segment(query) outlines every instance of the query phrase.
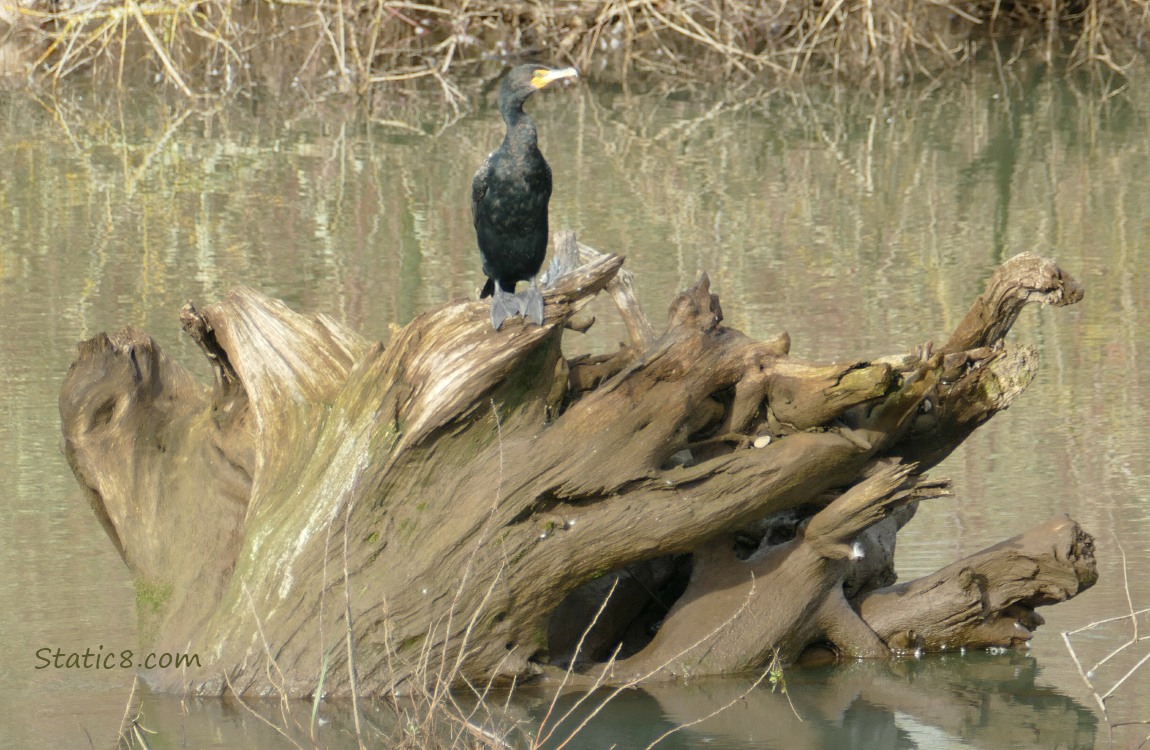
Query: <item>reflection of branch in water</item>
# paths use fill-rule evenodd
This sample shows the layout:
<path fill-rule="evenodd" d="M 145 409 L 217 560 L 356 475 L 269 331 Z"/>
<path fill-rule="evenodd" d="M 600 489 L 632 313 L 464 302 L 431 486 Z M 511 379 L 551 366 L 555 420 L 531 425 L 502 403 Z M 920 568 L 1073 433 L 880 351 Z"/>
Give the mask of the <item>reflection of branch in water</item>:
<path fill-rule="evenodd" d="M 1093 748 L 1096 720 L 1088 709 L 1054 689 L 1036 686 L 1037 661 L 1027 655 L 1012 653 L 956 655 L 892 662 L 859 662 L 822 670 L 795 668 L 787 672 L 788 691 L 805 722 L 798 722 L 783 697 L 758 689 L 732 710 L 694 728 L 709 737 L 721 736 L 767 748 L 859 747 L 857 737 L 884 738 L 868 746 L 879 747 L 914 746 L 906 734 L 910 726 L 927 727 L 938 740 L 982 747 L 1034 747 Z M 726 679 L 701 681 L 689 686 L 651 685 L 642 688 L 659 702 L 659 713 L 674 723 L 689 721 L 738 694 L 746 681 Z"/>
<path fill-rule="evenodd" d="M 799 722 L 804 721 L 791 700 L 782 677 L 782 670 L 777 650 L 770 663 L 756 680 L 742 692 L 735 696 L 725 703 L 715 708 L 709 713 L 692 720 L 678 724 L 665 732 L 646 746 L 645 750 L 651 750 L 657 745 L 670 736 L 698 726 L 719 716 L 747 698 L 752 692 L 757 690 L 763 681 L 769 677 L 772 692 L 778 689 L 780 694 L 786 698 L 794 716 Z"/>
<path fill-rule="evenodd" d="M 589 242 L 627 251 L 633 268 L 658 262 L 686 283 L 704 265 L 731 296 L 777 311 L 813 302 L 799 290 L 837 281 L 857 268 L 859 283 L 840 284 L 839 294 L 865 287 L 893 263 L 922 273 L 931 304 L 945 317 L 964 312 L 974 273 L 948 273 L 959 263 L 974 270 L 988 266 L 994 199 L 990 174 L 978 174 L 975 188 L 954 196 L 958 173 L 992 138 L 985 102 L 1003 86 L 999 71 L 976 67 L 968 84 L 940 88 L 914 87 L 878 94 L 840 89 L 769 91 L 738 99 L 728 94 L 704 101 L 630 94 L 619 88 L 582 85 L 535 105 L 545 149 L 557 176 L 551 211 L 556 225 L 576 226 Z M 207 113 L 178 97 L 136 98 L 121 117 L 113 97 L 60 98 L 48 107 L 48 126 L 15 107 L 8 119 L 40 140 L 58 142 L 53 164 L 72 151 L 75 165 L 38 171 L 44 205 L 91 206 L 93 232 L 82 240 L 93 283 L 74 298 L 101 291 L 99 278 L 110 278 L 92 234 L 131 248 L 166 242 L 169 257 L 196 247 L 189 275 L 210 285 L 227 276 L 215 264 L 232 264 L 229 274 L 265 264 L 272 232 L 253 237 L 250 223 L 277 209 L 276 242 L 297 249 L 312 278 L 360 284 L 364 264 L 399 266 L 392 253 L 371 254 L 361 239 L 388 248 L 409 230 L 400 174 L 429 184 L 425 248 L 435 248 L 443 293 L 425 293 L 420 304 L 470 292 L 475 274 L 473 235 L 463 200 L 471 171 L 502 135 L 499 118 L 477 110 L 491 102 L 478 79 L 468 84 L 470 114 L 456 114 L 428 82 L 421 96 L 397 97 L 382 88 L 360 106 L 319 99 L 285 106 L 274 100 Z M 1093 94 L 1083 80 L 1056 81 L 1049 76 L 1038 88 L 1032 114 L 1020 122 L 1029 148 L 1015 176 L 1010 240 L 1034 239 L 1073 253 L 1084 225 L 1096 216 L 1127 216 L 1122 243 L 1136 248 L 1144 233 L 1122 190 L 1148 162 L 1145 141 L 1129 137 L 1146 106 L 1126 95 Z M 371 216 L 339 198 L 361 188 L 370 191 Z M 310 242 L 338 232 L 342 253 L 311 252 Z M 884 301 L 867 296 L 859 302 L 862 315 L 885 316 Z M 781 286 L 774 275 L 785 261 L 805 263 Z M 331 152 L 344 164 L 319 169 L 314 154 Z M 337 300 L 340 290 L 318 286 L 311 294 Z M 171 222 L 198 204 L 198 221 Z M 173 136 L 161 144 L 161 134 L 186 117 Z M 745 319 L 737 304 L 728 310 L 737 325 Z M 375 289 L 376 300 L 392 300 L 396 292 Z M 311 227 L 320 216 L 333 217 L 328 227 Z M 130 200 L 122 189 L 128 181 L 136 185 Z"/>

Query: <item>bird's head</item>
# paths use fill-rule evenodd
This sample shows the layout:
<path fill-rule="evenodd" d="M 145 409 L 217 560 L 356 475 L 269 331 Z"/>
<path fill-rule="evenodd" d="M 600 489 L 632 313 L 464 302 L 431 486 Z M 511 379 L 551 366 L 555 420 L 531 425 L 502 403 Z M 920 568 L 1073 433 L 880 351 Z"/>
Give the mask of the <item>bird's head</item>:
<path fill-rule="evenodd" d="M 506 103 L 514 102 L 520 104 L 537 91 L 545 88 L 556 81 L 578 77 L 578 71 L 574 68 L 554 68 L 537 64 L 528 64 L 518 66 L 507 73 L 502 82 L 499 96 L 501 108 Z"/>

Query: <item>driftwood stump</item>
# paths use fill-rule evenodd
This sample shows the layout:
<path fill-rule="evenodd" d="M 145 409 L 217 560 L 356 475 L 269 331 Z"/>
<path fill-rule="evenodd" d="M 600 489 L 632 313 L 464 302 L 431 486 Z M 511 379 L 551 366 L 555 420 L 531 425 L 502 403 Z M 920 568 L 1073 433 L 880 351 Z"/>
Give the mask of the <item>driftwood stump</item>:
<path fill-rule="evenodd" d="M 154 686 L 172 691 L 306 694 L 388 693 L 431 678 L 478 682 L 535 675 L 547 663 L 591 665 L 613 657 L 614 679 L 743 671 L 820 646 L 845 655 L 881 657 L 901 649 L 1017 645 L 1042 621 L 1033 608 L 1070 598 L 1096 580 L 1091 538 L 1069 519 L 1057 519 L 923 579 L 891 587 L 894 537 L 920 500 L 948 494 L 947 484 L 922 475 L 983 422 L 1015 401 L 1036 372 L 1036 352 L 1002 340 L 1027 301 L 1066 306 L 1083 297 L 1077 282 L 1051 262 L 1025 253 L 1002 265 L 946 345 L 868 362 L 812 363 L 788 356 L 788 336 L 758 342 L 722 325 L 722 311 L 705 275 L 672 301 L 666 330 L 658 336 L 637 303 L 621 258 L 598 254 L 561 232 L 542 327 L 513 319 L 493 333 L 483 302 L 457 301 L 417 316 L 383 347 L 323 315 L 302 315 L 247 288 L 201 310 L 187 304 L 181 319 L 214 368 L 215 383 L 200 385 L 145 334 L 129 327 L 82 343 L 60 394 L 65 454 L 96 513 L 137 580 L 142 638 L 151 650 L 198 654 L 200 666 L 149 674 Z M 567 359 L 561 346 L 566 327 L 586 328 L 580 309 L 601 290 L 609 290 L 625 318 L 632 342 L 615 352 Z"/>

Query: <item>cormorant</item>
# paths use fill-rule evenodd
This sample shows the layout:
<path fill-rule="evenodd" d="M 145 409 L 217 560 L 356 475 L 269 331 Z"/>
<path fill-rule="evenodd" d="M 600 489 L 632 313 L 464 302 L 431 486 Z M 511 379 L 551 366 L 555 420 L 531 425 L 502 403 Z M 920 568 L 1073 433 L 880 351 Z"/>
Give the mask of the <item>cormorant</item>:
<path fill-rule="evenodd" d="M 558 80 L 578 76 L 574 68 L 557 69 L 535 64 L 517 66 L 503 77 L 498 98 L 499 108 L 508 130 L 500 147 L 489 155 L 474 177 L 472 188 L 472 206 L 473 220 L 487 280 L 480 297 L 492 296 L 491 321 L 497 331 L 507 317 L 520 314 L 539 325 L 543 323 L 543 300 L 536 279 L 545 257 L 548 234 L 548 203 L 553 188 L 550 168 L 538 149 L 536 125 L 523 110 L 524 102 L 535 92 Z M 531 280 L 531 288 L 521 295 L 515 294 L 515 284 L 522 280 Z"/>

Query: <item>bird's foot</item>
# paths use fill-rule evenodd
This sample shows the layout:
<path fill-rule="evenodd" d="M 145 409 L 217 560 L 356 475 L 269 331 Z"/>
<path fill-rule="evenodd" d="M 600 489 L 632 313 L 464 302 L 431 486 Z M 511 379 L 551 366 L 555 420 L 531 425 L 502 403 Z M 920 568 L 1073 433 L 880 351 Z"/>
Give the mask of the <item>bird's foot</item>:
<path fill-rule="evenodd" d="M 520 306 L 517 297 L 507 293 L 497 288 L 492 296 L 491 309 L 491 322 L 496 332 L 500 329 L 504 321 L 509 317 L 520 314 Z"/>
<path fill-rule="evenodd" d="M 543 325 L 544 319 L 544 302 L 542 293 L 538 287 L 533 283 L 528 289 L 521 293 L 516 295 L 519 305 L 519 310 L 523 317 L 538 325 Z"/>

